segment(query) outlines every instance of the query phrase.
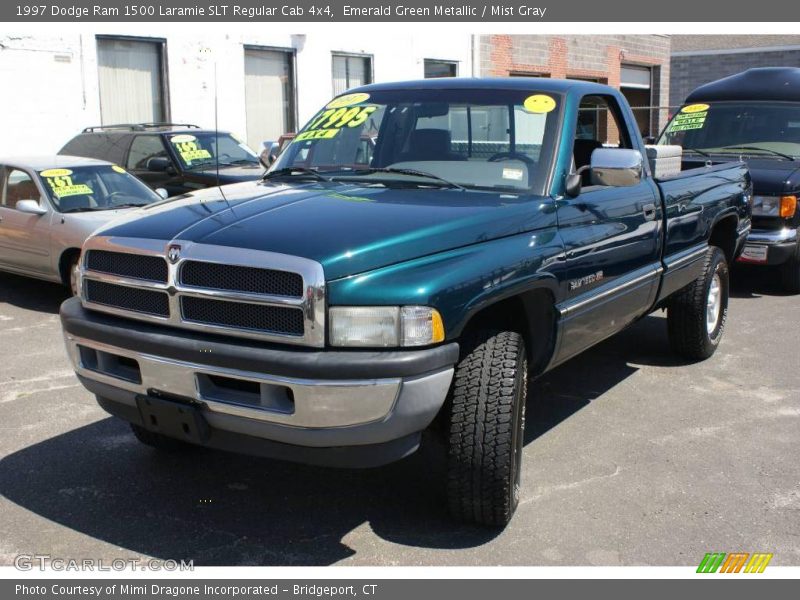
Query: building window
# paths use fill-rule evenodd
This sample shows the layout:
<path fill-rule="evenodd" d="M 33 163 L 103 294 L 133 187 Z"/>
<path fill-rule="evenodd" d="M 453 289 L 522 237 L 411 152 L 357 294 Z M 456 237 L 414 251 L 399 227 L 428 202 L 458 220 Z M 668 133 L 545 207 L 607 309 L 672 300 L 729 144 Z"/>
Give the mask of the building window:
<path fill-rule="evenodd" d="M 364 55 L 356 55 L 338 54 L 334 53 L 332 65 L 333 67 L 333 92 L 334 96 L 342 93 L 351 88 L 372 83 L 372 57 Z"/>
<path fill-rule="evenodd" d="M 269 141 L 277 141 L 282 134 L 295 131 L 296 125 L 294 61 L 294 52 L 290 50 L 254 48 L 248 47 L 245 51 L 245 100 L 247 135 L 247 142 L 253 149 L 260 149 L 262 142 Z"/>
<path fill-rule="evenodd" d="M 458 73 L 458 63 L 453 61 L 448 61 L 429 59 L 424 59 L 424 78 L 456 77 Z"/>
<path fill-rule="evenodd" d="M 103 124 L 164 122 L 169 119 L 165 79 L 164 40 L 138 40 L 134 39 L 98 37 L 97 42 L 101 120 Z"/>
<path fill-rule="evenodd" d="M 549 78 L 551 77 L 550 73 L 545 72 L 525 71 L 513 71 L 509 72 L 509 77 L 528 77 Z"/>
<path fill-rule="evenodd" d="M 621 65 L 620 80 L 620 89 L 631 107 L 637 123 L 638 128 L 643 137 L 657 135 L 658 131 L 654 121 L 658 111 L 654 106 L 652 88 L 653 72 L 650 67 L 631 65 Z"/>

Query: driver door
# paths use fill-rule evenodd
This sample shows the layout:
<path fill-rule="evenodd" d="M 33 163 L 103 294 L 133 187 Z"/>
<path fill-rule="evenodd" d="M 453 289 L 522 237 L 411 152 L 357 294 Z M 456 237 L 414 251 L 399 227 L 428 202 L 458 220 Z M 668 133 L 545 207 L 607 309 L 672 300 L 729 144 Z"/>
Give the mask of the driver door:
<path fill-rule="evenodd" d="M 0 198 L 0 263 L 11 269 L 39 275 L 51 274 L 50 249 L 50 227 L 53 215 L 52 209 L 36 183 L 36 176 L 26 170 L 9 166 L 2 169 L 2 187 Z M 40 215 L 21 212 L 17 208 L 17 203 L 21 200 L 35 200 L 48 212 Z"/>

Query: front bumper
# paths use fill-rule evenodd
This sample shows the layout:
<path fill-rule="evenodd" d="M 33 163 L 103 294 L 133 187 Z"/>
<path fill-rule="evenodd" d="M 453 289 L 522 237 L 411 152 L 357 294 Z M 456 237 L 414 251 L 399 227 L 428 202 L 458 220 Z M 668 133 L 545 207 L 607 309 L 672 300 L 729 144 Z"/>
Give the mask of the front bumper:
<path fill-rule="evenodd" d="M 794 228 L 784 228 L 777 230 L 754 229 L 750 231 L 745 244 L 743 252 L 738 258 L 738 262 L 766 266 L 785 264 L 794 254 L 798 241 L 798 230 Z"/>
<path fill-rule="evenodd" d="M 354 352 L 290 349 L 140 323 L 85 310 L 77 299 L 69 299 L 61 306 L 61 318 L 68 354 L 83 385 L 97 396 L 102 408 L 133 423 L 145 426 L 137 406 L 137 397 L 150 396 L 176 398 L 198 407 L 210 430 L 205 446 L 317 464 L 348 466 L 372 466 L 396 460 L 417 449 L 421 432 L 431 423 L 445 401 L 458 357 L 458 345 L 453 343 L 423 350 Z"/>

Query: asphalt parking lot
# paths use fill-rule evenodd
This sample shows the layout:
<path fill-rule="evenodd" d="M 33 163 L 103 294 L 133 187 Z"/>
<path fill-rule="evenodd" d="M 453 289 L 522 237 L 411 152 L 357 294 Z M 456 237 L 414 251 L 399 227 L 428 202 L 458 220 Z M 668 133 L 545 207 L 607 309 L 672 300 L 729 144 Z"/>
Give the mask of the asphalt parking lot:
<path fill-rule="evenodd" d="M 64 558 L 114 558 L 149 557 L 193 560 L 197 565 L 696 565 L 707 551 L 774 552 L 773 565 L 800 565 L 800 346 L 800 297 L 783 296 L 765 273 L 737 273 L 725 338 L 715 357 L 704 363 L 686 365 L 670 355 L 663 316 L 653 315 L 531 384 L 521 504 L 512 524 L 502 532 L 459 526 L 447 520 L 441 486 L 442 464 L 433 448 L 383 469 L 360 471 L 328 470 L 203 450 L 179 455 L 162 455 L 136 442 L 125 424 L 104 413 L 72 375 L 62 343 L 56 310 L 66 294 L 57 286 L 0 273 L 0 564 L 12 564 L 16 555 L 42 553 Z"/>

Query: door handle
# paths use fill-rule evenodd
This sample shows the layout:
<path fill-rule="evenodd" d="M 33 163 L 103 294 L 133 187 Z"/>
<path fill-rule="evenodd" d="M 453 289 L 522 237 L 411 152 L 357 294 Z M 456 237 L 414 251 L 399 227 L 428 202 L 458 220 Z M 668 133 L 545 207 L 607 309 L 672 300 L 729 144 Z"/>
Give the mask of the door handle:
<path fill-rule="evenodd" d="M 656 216 L 656 208 L 655 204 L 650 203 L 643 206 L 642 210 L 645 220 L 650 221 L 654 220 Z"/>

